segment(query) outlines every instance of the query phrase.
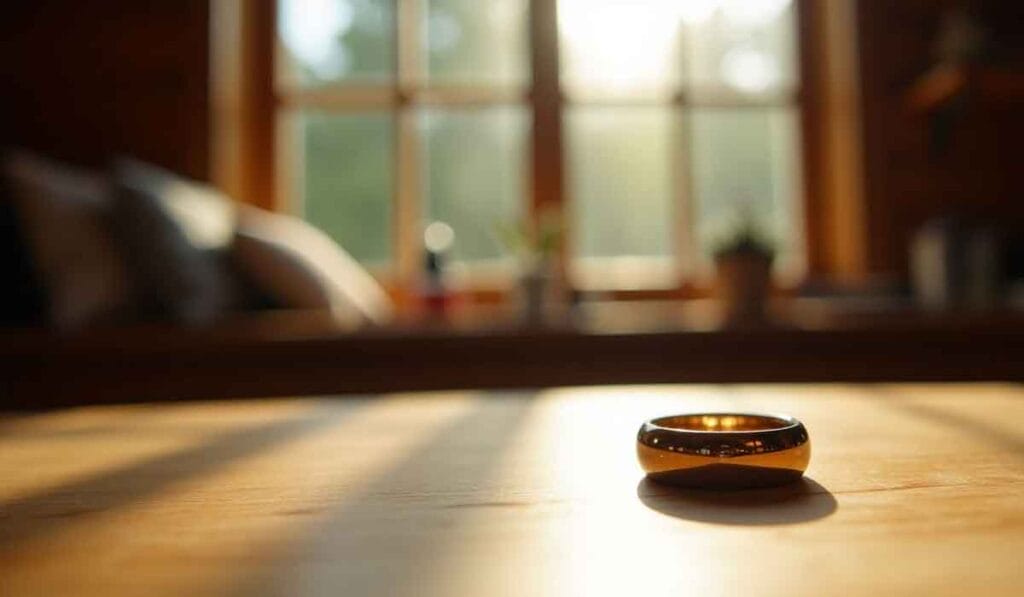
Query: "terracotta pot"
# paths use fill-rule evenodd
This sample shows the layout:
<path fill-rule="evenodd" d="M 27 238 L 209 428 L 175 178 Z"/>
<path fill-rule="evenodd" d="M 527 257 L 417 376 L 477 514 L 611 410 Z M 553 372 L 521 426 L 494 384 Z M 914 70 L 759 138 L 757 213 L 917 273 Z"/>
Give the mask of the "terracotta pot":
<path fill-rule="evenodd" d="M 734 251 L 720 254 L 716 258 L 716 267 L 718 294 L 722 302 L 726 321 L 732 323 L 757 322 L 765 319 L 767 301 L 770 289 L 772 261 L 772 255 L 754 251 Z"/>
<path fill-rule="evenodd" d="M 553 262 L 543 260 L 532 264 L 520 278 L 518 286 L 517 301 L 522 323 L 530 327 L 557 325 L 563 322 L 567 315 L 564 285 Z"/>

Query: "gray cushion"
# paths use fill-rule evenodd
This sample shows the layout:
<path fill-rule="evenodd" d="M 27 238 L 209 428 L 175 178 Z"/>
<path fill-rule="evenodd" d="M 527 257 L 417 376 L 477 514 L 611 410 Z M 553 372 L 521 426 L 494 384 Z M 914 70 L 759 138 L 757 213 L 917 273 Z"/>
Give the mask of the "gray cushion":
<path fill-rule="evenodd" d="M 104 177 L 23 152 L 12 152 L 5 157 L 4 168 L 20 227 L 28 245 L 32 263 L 46 295 L 48 322 L 59 328 L 74 328 L 89 324 L 121 318 L 131 310 L 131 286 L 125 264 L 109 232 L 107 219 L 111 210 L 109 186 Z"/>
<path fill-rule="evenodd" d="M 233 280 L 227 264 L 227 251 L 233 237 L 236 215 L 235 207 L 229 198 L 210 186 L 183 178 L 163 169 L 133 160 L 123 159 L 115 163 L 114 174 L 115 187 L 111 223 L 125 255 L 126 262 L 141 299 L 150 310 L 184 323 L 206 323 L 224 313 L 233 303 Z"/>

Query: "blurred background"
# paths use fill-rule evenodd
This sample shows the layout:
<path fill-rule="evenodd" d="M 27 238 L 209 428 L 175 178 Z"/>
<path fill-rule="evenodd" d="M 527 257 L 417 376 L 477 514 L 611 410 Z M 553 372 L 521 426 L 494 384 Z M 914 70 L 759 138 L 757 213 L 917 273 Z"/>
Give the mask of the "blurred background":
<path fill-rule="evenodd" d="M 1022 8 L 1011 0 L 490 0 L 183 0 L 160 2 L 42 0 L 8 6 L 2 25 L 0 143 L 66 166 L 106 173 L 117 157 L 133 157 L 242 203 L 305 220 L 369 272 L 401 314 L 458 309 L 452 305 L 509 304 L 525 293 L 529 310 L 531 279 L 558 287 L 558 301 L 703 298 L 763 302 L 763 296 L 871 299 L 900 307 L 1010 309 L 1020 302 L 1022 183 L 1017 162 L 1023 122 Z M 30 322 L 34 300 L 44 321 L 52 283 L 30 262 L 4 319 Z M 7 255 L 34 244 L 23 215 L 5 219 Z M 772 268 L 768 277 L 749 264 L 729 269 L 724 256 L 761 255 Z M 310 307 L 276 299 L 277 306 Z"/>
<path fill-rule="evenodd" d="M 973 593 L 1023 595 L 1024 466 L 1024 0 L 14 0 L 0 7 L 0 594 L 201 594 L 329 593 L 352 594 L 641 594 L 643 582 L 709 594 L 802 594 L 826 584 L 839 594 Z M 634 464 L 635 425 L 659 414 L 793 411 L 815 438 L 813 478 L 775 492 L 673 494 L 644 479 Z M 755 435 L 673 439 L 640 448 L 646 465 L 692 467 L 693 479 L 765 479 L 806 467 L 805 429 L 748 429 L 749 416 L 701 416 L 708 429 Z"/>

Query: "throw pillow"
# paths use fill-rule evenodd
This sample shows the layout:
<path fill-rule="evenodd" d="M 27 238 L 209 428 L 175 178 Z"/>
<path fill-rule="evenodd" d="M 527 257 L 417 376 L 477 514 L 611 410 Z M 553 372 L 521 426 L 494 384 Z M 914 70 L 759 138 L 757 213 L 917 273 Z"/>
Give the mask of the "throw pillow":
<path fill-rule="evenodd" d="M 26 240 L 34 268 L 46 296 L 46 317 L 51 324 L 61 329 L 76 328 L 92 323 L 116 319 L 128 312 L 131 301 L 130 284 L 125 264 L 109 234 L 107 219 L 110 211 L 109 185 L 102 176 L 45 159 L 23 151 L 14 151 L 5 156 L 4 170 L 21 230 Z"/>
<path fill-rule="evenodd" d="M 384 324 L 392 317 L 393 309 L 389 296 L 370 274 L 352 257 L 323 232 L 298 218 L 269 212 L 244 205 L 240 211 L 232 255 L 237 266 L 250 280 L 282 306 L 305 309 L 328 309 L 342 325 L 353 327 L 365 323 Z"/>

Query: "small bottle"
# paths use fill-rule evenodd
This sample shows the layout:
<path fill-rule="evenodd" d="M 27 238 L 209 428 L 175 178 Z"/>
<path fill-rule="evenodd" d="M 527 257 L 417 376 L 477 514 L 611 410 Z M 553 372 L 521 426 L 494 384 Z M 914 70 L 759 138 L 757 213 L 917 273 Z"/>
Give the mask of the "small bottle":
<path fill-rule="evenodd" d="M 436 220 L 426 227 L 424 234 L 425 257 L 424 264 L 424 272 L 420 292 L 421 299 L 425 315 L 431 319 L 443 319 L 452 302 L 452 294 L 447 284 L 446 275 L 448 256 L 455 239 L 454 232 L 448 224 Z"/>

